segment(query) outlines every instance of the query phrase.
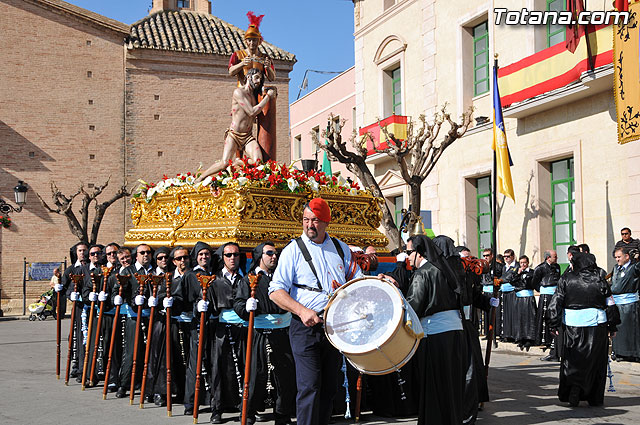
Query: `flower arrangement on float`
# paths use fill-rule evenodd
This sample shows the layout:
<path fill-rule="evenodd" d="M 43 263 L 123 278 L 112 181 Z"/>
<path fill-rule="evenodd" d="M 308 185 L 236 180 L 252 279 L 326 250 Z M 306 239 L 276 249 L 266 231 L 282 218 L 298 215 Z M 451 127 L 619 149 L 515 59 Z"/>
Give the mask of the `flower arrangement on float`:
<path fill-rule="evenodd" d="M 195 173 L 177 174 L 176 177 L 171 178 L 166 175 L 157 183 L 149 183 L 140 179 L 140 187 L 133 197 L 142 197 L 149 203 L 155 195 L 163 193 L 169 189 L 178 187 L 189 186 L 196 190 L 208 187 L 216 197 L 220 189 L 230 187 L 235 181 L 239 187 L 246 186 L 250 187 L 273 188 L 294 193 L 301 193 L 307 191 L 318 192 L 321 188 L 326 187 L 340 190 L 347 194 L 357 195 L 360 188 L 358 184 L 339 176 L 328 176 L 322 171 L 311 170 L 307 172 L 295 168 L 293 164 L 281 164 L 272 160 L 251 164 L 246 157 L 240 160 L 242 165 L 233 165 L 231 161 L 225 169 L 196 183 L 197 178 L 201 175 L 200 170 Z"/>

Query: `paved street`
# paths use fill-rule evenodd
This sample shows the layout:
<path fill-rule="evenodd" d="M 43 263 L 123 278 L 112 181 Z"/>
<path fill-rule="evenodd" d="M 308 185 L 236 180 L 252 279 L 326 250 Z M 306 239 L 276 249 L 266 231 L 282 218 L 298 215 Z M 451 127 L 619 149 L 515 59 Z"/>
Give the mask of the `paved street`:
<path fill-rule="evenodd" d="M 0 424 L 136 424 L 191 424 L 192 420 L 181 415 L 183 410 L 181 404 L 174 407 L 174 417 L 168 419 L 165 408 L 147 405 L 143 411 L 137 406 L 130 406 L 127 399 L 117 399 L 111 393 L 106 401 L 102 401 L 101 388 L 92 388 L 82 392 L 79 385 L 72 379 L 69 388 L 55 378 L 55 321 L 48 319 L 44 322 L 29 322 L 25 320 L 0 321 L 0 382 L 2 386 L 0 398 Z M 532 349 L 530 354 L 514 352 L 511 345 L 502 344 L 492 356 L 492 368 L 490 374 L 491 401 L 480 414 L 479 424 L 550 424 L 555 422 L 589 424 L 640 424 L 640 364 L 612 363 L 616 393 L 606 392 L 604 407 L 592 408 L 583 403 L 580 407 L 573 409 L 558 401 L 556 395 L 559 364 L 539 361 L 540 350 Z M 392 423 L 415 424 L 415 418 L 393 420 L 378 418 L 365 414 L 363 418 L 369 424 Z M 201 413 L 201 424 L 209 420 L 209 413 Z M 69 320 L 64 320 L 63 333 L 68 332 Z M 62 344 L 63 358 L 66 358 L 66 343 Z M 232 419 L 232 414 L 225 414 L 225 418 Z M 337 423 L 348 423 L 342 419 Z"/>

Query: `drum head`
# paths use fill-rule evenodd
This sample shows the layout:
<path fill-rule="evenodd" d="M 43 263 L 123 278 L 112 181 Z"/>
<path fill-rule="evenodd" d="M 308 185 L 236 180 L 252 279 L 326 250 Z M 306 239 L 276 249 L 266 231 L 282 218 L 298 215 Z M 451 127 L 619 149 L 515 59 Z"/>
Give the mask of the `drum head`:
<path fill-rule="evenodd" d="M 325 316 L 325 331 L 330 342 L 342 352 L 357 354 L 369 352 L 380 346 L 392 336 L 402 319 L 404 314 L 402 297 L 397 288 L 390 283 L 377 277 L 368 277 L 354 280 L 342 286 L 335 292 L 326 309 Z"/>

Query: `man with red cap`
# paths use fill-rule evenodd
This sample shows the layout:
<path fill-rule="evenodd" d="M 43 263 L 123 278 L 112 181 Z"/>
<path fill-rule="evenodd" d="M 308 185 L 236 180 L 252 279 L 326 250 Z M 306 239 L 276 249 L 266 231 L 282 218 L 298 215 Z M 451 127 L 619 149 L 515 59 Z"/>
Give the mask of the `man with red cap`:
<path fill-rule="evenodd" d="M 331 220 L 331 211 L 326 201 L 320 198 L 314 198 L 305 206 L 303 214 L 303 234 L 284 248 L 269 288 L 270 299 L 280 307 L 292 313 L 289 336 L 295 363 L 297 387 L 296 408 L 298 425 L 328 425 L 331 416 L 333 400 L 338 387 L 338 372 L 342 364 L 342 357 L 339 351 L 331 345 L 324 334 L 322 314 L 330 296 L 337 288 L 347 282 L 346 274 L 351 263 L 351 252 L 345 243 L 329 236 L 325 231 Z M 358 267 L 352 278 L 362 277 L 362 272 Z"/>

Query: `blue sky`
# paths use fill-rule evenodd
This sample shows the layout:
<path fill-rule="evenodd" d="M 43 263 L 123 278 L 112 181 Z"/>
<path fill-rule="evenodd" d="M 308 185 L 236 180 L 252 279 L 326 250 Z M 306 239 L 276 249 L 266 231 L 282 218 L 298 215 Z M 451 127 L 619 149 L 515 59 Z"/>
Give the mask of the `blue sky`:
<path fill-rule="evenodd" d="M 212 0 L 212 14 L 245 30 L 248 24 L 245 12 L 252 10 L 256 15 L 265 14 L 260 29 L 265 40 L 283 49 L 295 54 L 298 61 L 290 74 L 290 102 L 296 99 L 306 69 L 326 71 L 343 71 L 354 65 L 353 26 L 353 5 L 351 0 L 244 0 Z M 146 16 L 153 0 L 65 0 L 73 4 L 127 24 L 135 22 Z M 316 88 L 334 76 L 308 73 L 309 90 Z M 302 92 L 302 97 L 308 90 Z"/>

